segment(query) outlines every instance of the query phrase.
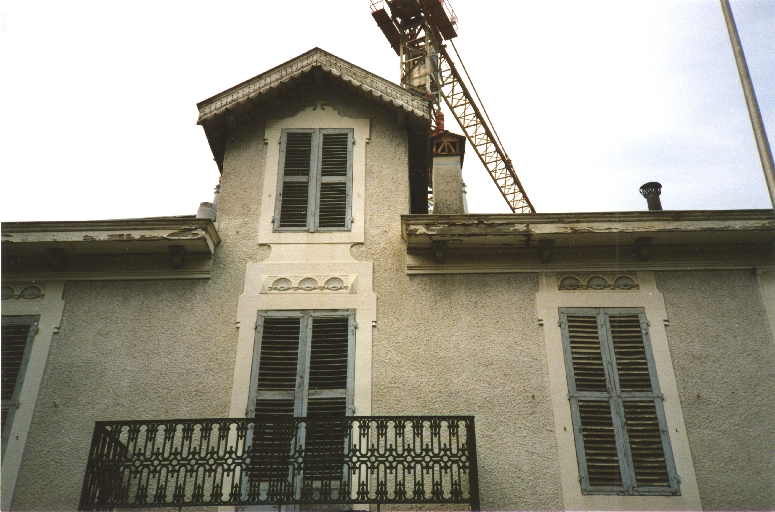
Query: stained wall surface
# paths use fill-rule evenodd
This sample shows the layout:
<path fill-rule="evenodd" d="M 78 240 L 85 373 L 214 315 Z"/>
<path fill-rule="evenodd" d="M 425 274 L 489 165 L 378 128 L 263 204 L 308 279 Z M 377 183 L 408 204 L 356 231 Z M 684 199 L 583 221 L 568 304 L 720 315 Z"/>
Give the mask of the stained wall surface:
<path fill-rule="evenodd" d="M 703 507 L 707 510 L 772 510 L 775 506 L 775 342 L 769 330 L 761 292 L 755 275 L 749 271 L 698 271 L 694 272 L 661 272 L 656 274 L 657 286 L 664 296 L 670 321 L 667 333 Z"/>

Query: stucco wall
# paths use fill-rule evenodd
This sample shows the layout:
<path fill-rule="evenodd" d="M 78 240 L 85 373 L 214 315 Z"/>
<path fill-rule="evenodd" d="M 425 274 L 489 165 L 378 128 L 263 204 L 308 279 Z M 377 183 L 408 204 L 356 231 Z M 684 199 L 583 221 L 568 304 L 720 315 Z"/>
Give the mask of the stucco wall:
<path fill-rule="evenodd" d="M 667 332 L 703 506 L 705 510 L 775 509 L 775 344 L 768 328 L 765 310 L 755 274 L 748 271 L 707 271 L 703 272 L 662 272 L 656 274 L 657 286 L 664 296 L 670 321 Z"/>
<path fill-rule="evenodd" d="M 381 167 L 367 167 L 366 245 L 353 247 L 356 258 L 374 260 L 374 289 L 377 294 L 377 324 L 374 329 L 372 413 L 378 415 L 475 414 L 482 509 L 562 509 L 562 498 L 544 347 L 533 304 L 538 287 L 537 275 L 454 275 L 410 276 L 406 274 L 406 249 L 400 234 L 400 214 L 408 213 L 408 181 L 403 163 L 393 161 L 384 154 L 391 147 L 369 145 L 368 158 L 385 162 Z M 377 134 L 390 131 L 378 118 L 372 122 L 372 140 L 382 140 Z"/>
<path fill-rule="evenodd" d="M 225 160 L 218 219 L 221 244 L 217 248 L 211 280 L 91 282 L 68 282 L 64 290 L 65 307 L 60 332 L 54 336 L 12 505 L 13 510 L 73 510 L 77 508 L 95 420 L 111 420 L 224 417 L 228 411 L 237 337 L 235 321 L 237 300 L 242 288 L 246 262 L 263 259 L 268 251 L 255 244 L 265 148 L 261 123 L 245 125 L 231 138 Z"/>
<path fill-rule="evenodd" d="M 317 91 L 302 87 L 292 97 L 278 98 L 274 107 L 238 125 L 227 146 L 218 217 L 221 244 L 216 251 L 212 279 L 199 281 L 69 282 L 65 288 L 65 309 L 60 332 L 54 338 L 13 503 L 14 510 L 76 509 L 95 420 L 216 417 L 228 415 L 238 333 L 235 321 L 247 263 L 262 261 L 271 250 L 257 242 L 265 154 L 264 120 L 292 116 L 315 100 L 323 100 L 345 117 L 371 119 L 371 136 L 366 148 L 366 243 L 354 247 L 351 254 L 360 261 L 374 261 L 374 287 L 377 294 L 377 324 L 373 331 L 372 414 L 475 414 L 482 504 L 485 509 L 561 508 L 562 504 L 544 350 L 533 302 L 538 286 L 536 275 L 406 276 L 405 245 L 400 236 L 400 215 L 409 212 L 407 137 L 394 111 L 342 90 Z"/>

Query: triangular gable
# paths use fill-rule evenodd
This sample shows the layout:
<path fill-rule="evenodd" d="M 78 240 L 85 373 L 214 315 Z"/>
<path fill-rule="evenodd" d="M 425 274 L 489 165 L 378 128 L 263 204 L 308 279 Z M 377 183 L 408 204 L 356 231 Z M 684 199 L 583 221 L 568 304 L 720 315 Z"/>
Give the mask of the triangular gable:
<path fill-rule="evenodd" d="M 313 49 L 274 68 L 197 104 L 199 111 L 198 124 L 203 126 L 218 166 L 222 170 L 223 153 L 225 146 L 224 128 L 234 123 L 234 119 L 276 96 L 278 91 L 300 76 L 310 72 L 316 67 L 357 89 L 360 94 L 370 95 L 374 100 L 401 110 L 429 124 L 431 113 L 430 100 L 417 93 L 408 90 L 318 48 Z"/>
<path fill-rule="evenodd" d="M 422 96 L 408 90 L 318 48 L 314 48 L 306 53 L 210 98 L 198 104 L 199 113 L 198 124 L 208 119 L 225 113 L 229 110 L 239 109 L 239 105 L 248 102 L 255 104 L 261 102 L 261 96 L 278 87 L 279 85 L 310 71 L 316 66 L 347 83 L 372 93 L 374 97 L 394 106 L 403 108 L 406 112 L 425 119 L 430 119 L 430 108 L 428 100 Z"/>

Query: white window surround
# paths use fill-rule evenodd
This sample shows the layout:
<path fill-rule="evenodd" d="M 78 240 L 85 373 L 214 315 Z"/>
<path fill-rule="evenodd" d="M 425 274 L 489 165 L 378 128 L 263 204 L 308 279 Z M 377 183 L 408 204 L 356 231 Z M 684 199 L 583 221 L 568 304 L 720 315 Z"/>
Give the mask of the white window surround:
<path fill-rule="evenodd" d="M 247 263 L 244 290 L 238 301 L 237 322 L 239 330 L 230 409 L 230 417 L 244 417 L 248 406 L 252 363 L 254 351 L 256 318 L 259 311 L 338 310 L 354 310 L 357 327 L 355 338 L 354 392 L 353 397 L 354 415 L 371 415 L 372 347 L 372 327 L 376 322 L 376 295 L 372 289 L 374 263 L 355 261 L 350 254 L 351 243 L 321 245 L 274 244 L 269 258 L 262 263 Z M 348 275 L 358 282 L 356 293 L 342 293 L 327 290 L 274 292 L 267 289 L 265 283 L 267 275 L 282 276 Z"/>
<path fill-rule="evenodd" d="M 663 296 L 657 289 L 653 272 L 638 272 L 639 290 L 558 290 L 557 274 L 539 273 L 539 291 L 536 298 L 537 319 L 543 327 L 562 486 L 565 510 L 698 510 L 702 508 L 687 434 L 684 421 L 665 328 L 668 318 Z M 591 308 L 643 308 L 648 320 L 655 365 L 664 399 L 664 407 L 677 473 L 680 479 L 681 496 L 633 496 L 583 495 L 579 481 L 579 472 L 570 406 L 559 316 L 559 308 Z"/>
<path fill-rule="evenodd" d="M 64 282 L 33 283 L 43 289 L 44 293 L 43 297 L 34 300 L 14 299 L 6 299 L 2 301 L 2 316 L 39 316 L 38 331 L 33 342 L 19 398 L 19 405 L 15 412 L 2 462 L 2 502 L 0 506 L 2 510 L 10 510 L 14 492 L 30 427 L 48 356 L 53 334 L 58 331 L 61 321 L 64 308 L 63 292 Z"/>
<path fill-rule="evenodd" d="M 322 101 L 318 101 L 315 105 L 306 107 L 295 116 L 279 120 L 267 120 L 265 131 L 265 142 L 268 146 L 265 165 L 261 212 L 258 236 L 258 242 L 262 244 L 285 243 L 305 244 L 314 243 L 363 243 L 365 239 L 364 219 L 365 215 L 365 174 L 366 156 L 365 148 L 370 136 L 370 120 L 344 117 Z M 282 129 L 301 129 L 334 128 L 348 128 L 353 130 L 352 204 L 351 215 L 353 220 L 350 231 L 317 232 L 294 232 L 274 231 L 273 219 L 275 211 Z"/>

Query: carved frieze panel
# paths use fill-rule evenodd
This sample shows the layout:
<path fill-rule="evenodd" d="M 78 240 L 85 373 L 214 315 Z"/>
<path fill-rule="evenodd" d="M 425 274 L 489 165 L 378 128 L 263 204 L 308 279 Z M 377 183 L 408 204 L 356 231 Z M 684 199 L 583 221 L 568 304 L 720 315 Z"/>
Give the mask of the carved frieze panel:
<path fill-rule="evenodd" d="M 21 283 L 15 283 L 11 284 L 6 284 L 2 286 L 2 300 L 9 300 L 13 299 L 20 300 L 42 300 L 45 295 L 45 289 L 41 284 Z"/>
<path fill-rule="evenodd" d="M 586 274 L 576 273 L 574 274 L 558 274 L 557 279 L 558 289 L 563 291 L 584 290 L 635 290 L 639 289 L 639 285 L 636 273 L 628 273 L 624 274 L 618 273 L 590 273 Z"/>
<path fill-rule="evenodd" d="M 274 275 L 266 276 L 262 276 L 264 282 L 260 293 L 355 293 L 355 281 L 356 275 L 341 274 L 335 275 L 286 275 L 280 276 Z"/>

